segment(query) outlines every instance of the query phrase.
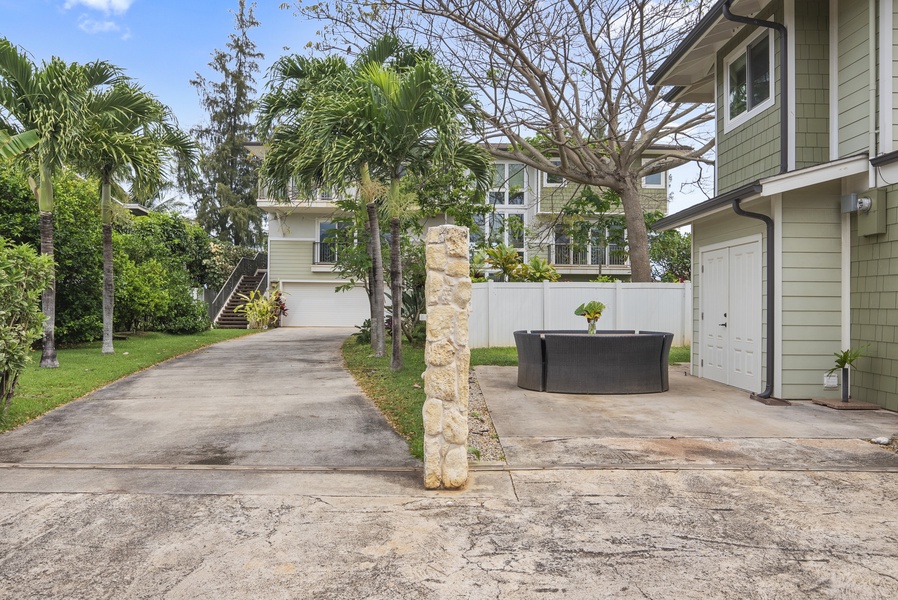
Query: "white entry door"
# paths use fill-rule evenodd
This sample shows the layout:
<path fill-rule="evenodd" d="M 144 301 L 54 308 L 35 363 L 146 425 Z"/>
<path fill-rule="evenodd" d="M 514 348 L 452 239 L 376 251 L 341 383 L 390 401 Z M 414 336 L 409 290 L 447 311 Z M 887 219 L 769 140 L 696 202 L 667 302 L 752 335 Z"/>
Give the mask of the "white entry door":
<path fill-rule="evenodd" d="M 717 381 L 747 390 L 758 391 L 761 381 L 762 296 L 761 291 L 761 244 L 759 240 L 700 250 L 701 278 L 701 344 L 700 355 L 702 376 Z"/>

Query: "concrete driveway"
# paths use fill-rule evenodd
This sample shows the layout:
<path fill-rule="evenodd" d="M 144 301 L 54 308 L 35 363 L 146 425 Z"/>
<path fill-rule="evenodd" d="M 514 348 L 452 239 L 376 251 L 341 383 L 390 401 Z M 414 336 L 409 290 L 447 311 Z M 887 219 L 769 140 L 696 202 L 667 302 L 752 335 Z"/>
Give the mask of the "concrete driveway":
<path fill-rule="evenodd" d="M 286 329 L 228 342 L 152 369 L 0 437 L 0 598 L 166 598 L 463 599 L 809 598 L 894 598 L 897 594 L 898 468 L 876 462 L 784 467 L 758 459 L 758 467 L 737 466 L 751 454 L 697 459 L 697 452 L 614 449 L 612 439 L 661 444 L 663 435 L 697 435 L 673 440 L 725 442 L 763 438 L 707 437 L 696 419 L 658 410 L 652 430 L 634 407 L 618 419 L 573 397 L 566 406 L 517 398 L 505 381 L 497 392 L 477 368 L 511 465 L 474 469 L 468 489 L 460 492 L 425 492 L 419 467 L 342 370 L 337 350 L 344 331 Z M 783 409 L 740 404 L 746 424 L 750 413 L 783 416 Z M 867 413 L 850 419 L 881 419 L 886 429 L 895 423 L 895 415 Z M 817 427 L 815 440 L 870 445 L 855 438 L 825 438 Z M 868 431 L 864 421 L 850 435 Z M 717 402 L 716 392 L 698 402 Z"/>
<path fill-rule="evenodd" d="M 344 367 L 339 347 L 351 331 L 344 329 L 290 329 L 284 328 L 217 344 L 125 378 L 0 437 L 0 463 L 75 465 L 192 465 L 364 467 L 410 467 L 419 464 L 408 453 L 407 444 L 394 432 L 378 409 L 364 396 Z"/>

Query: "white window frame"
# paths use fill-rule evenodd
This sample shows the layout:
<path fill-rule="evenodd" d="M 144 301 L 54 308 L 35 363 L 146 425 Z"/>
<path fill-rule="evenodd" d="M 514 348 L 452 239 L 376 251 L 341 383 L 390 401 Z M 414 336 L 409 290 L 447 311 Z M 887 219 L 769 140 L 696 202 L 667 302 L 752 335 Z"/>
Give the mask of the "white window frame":
<path fill-rule="evenodd" d="M 647 176 L 642 177 L 640 182 L 642 189 L 655 190 L 666 190 L 667 188 L 668 171 L 666 170 L 656 174 L 661 176 L 661 184 L 651 184 L 647 183 Z M 642 164 L 644 165 L 657 159 L 652 158 L 642 159 Z"/>
<path fill-rule="evenodd" d="M 503 169 L 503 184 L 499 187 L 491 187 L 487 199 L 488 203 L 494 207 L 499 207 L 523 210 L 528 206 L 529 198 L 529 177 L 527 165 L 514 161 L 498 161 L 494 163 L 494 169 Z M 521 204 L 509 204 L 509 196 L 510 191 L 508 183 L 510 178 L 509 169 L 510 165 L 520 165 L 524 180 L 521 192 L 523 196 Z M 503 194 L 503 202 L 494 204 L 490 195 L 495 192 Z"/>
<path fill-rule="evenodd" d="M 329 270 L 335 263 L 320 262 L 321 247 L 323 243 L 321 225 L 324 223 L 333 224 L 335 229 L 340 226 L 331 218 L 316 218 L 316 224 L 315 237 L 316 249 L 313 253 L 312 264 L 317 267 L 327 266 Z"/>
<path fill-rule="evenodd" d="M 522 257 L 522 261 L 526 262 L 528 253 L 527 250 L 527 239 L 526 230 L 528 221 L 526 212 L 521 205 L 517 205 L 505 206 L 501 204 L 502 208 L 483 215 L 483 223 L 481 226 L 483 239 L 482 242 L 488 243 L 493 236 L 492 229 L 492 217 L 495 215 L 501 216 L 503 224 L 507 224 L 508 216 L 513 215 L 520 216 L 523 230 L 522 233 L 522 246 L 516 249 Z M 515 247 L 510 244 L 510 232 L 507 226 L 503 228 L 501 243 L 511 247 Z"/>
<path fill-rule="evenodd" d="M 568 181 L 562 177 L 560 182 L 551 182 L 547 179 L 551 176 L 549 173 L 543 172 L 543 186 L 549 188 L 553 188 L 564 187 Z M 560 166 L 561 161 L 557 159 L 554 159 L 549 161 L 556 166 Z"/>
<path fill-rule="evenodd" d="M 759 114 L 773 106 L 775 101 L 775 81 L 776 77 L 775 62 L 775 49 L 773 32 L 765 29 L 760 30 L 751 36 L 725 58 L 722 73 L 724 88 L 723 92 L 722 105 L 724 116 L 724 131 L 728 132 L 752 119 Z M 746 56 L 749 48 L 760 38 L 767 34 L 769 69 L 769 94 L 766 100 L 734 117 L 730 116 L 729 100 L 730 96 L 730 67 L 738 58 Z"/>

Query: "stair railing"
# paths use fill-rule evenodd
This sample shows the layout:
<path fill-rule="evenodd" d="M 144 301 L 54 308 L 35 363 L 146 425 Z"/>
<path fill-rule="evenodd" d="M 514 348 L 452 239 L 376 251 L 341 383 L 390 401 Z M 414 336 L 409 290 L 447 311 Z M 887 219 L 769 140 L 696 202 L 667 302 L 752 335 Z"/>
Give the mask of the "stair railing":
<path fill-rule="evenodd" d="M 208 304 L 207 313 L 212 322 L 216 322 L 220 316 L 228 300 L 238 286 L 241 279 L 245 276 L 250 276 L 256 274 L 256 272 L 267 269 L 268 255 L 264 252 L 259 252 L 252 258 L 241 258 L 227 280 L 213 300 Z M 264 280 L 267 280 L 267 272 Z"/>

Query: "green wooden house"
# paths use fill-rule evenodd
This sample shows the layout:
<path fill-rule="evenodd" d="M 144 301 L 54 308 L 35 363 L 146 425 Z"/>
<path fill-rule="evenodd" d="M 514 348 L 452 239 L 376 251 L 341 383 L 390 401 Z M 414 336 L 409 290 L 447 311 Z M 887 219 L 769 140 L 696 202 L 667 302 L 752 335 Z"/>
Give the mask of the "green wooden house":
<path fill-rule="evenodd" d="M 792 399 L 839 397 L 839 389 L 824 389 L 823 374 L 833 366 L 833 352 L 869 345 L 851 381 L 852 398 L 898 410 L 898 185 L 898 5 L 892 0 L 722 0 L 716 3 L 649 78 L 652 83 L 670 86 L 665 101 L 714 103 L 716 112 L 717 160 L 715 197 L 661 220 L 655 227 L 663 230 L 691 224 L 693 235 L 694 319 L 692 373 L 773 398 Z"/>

